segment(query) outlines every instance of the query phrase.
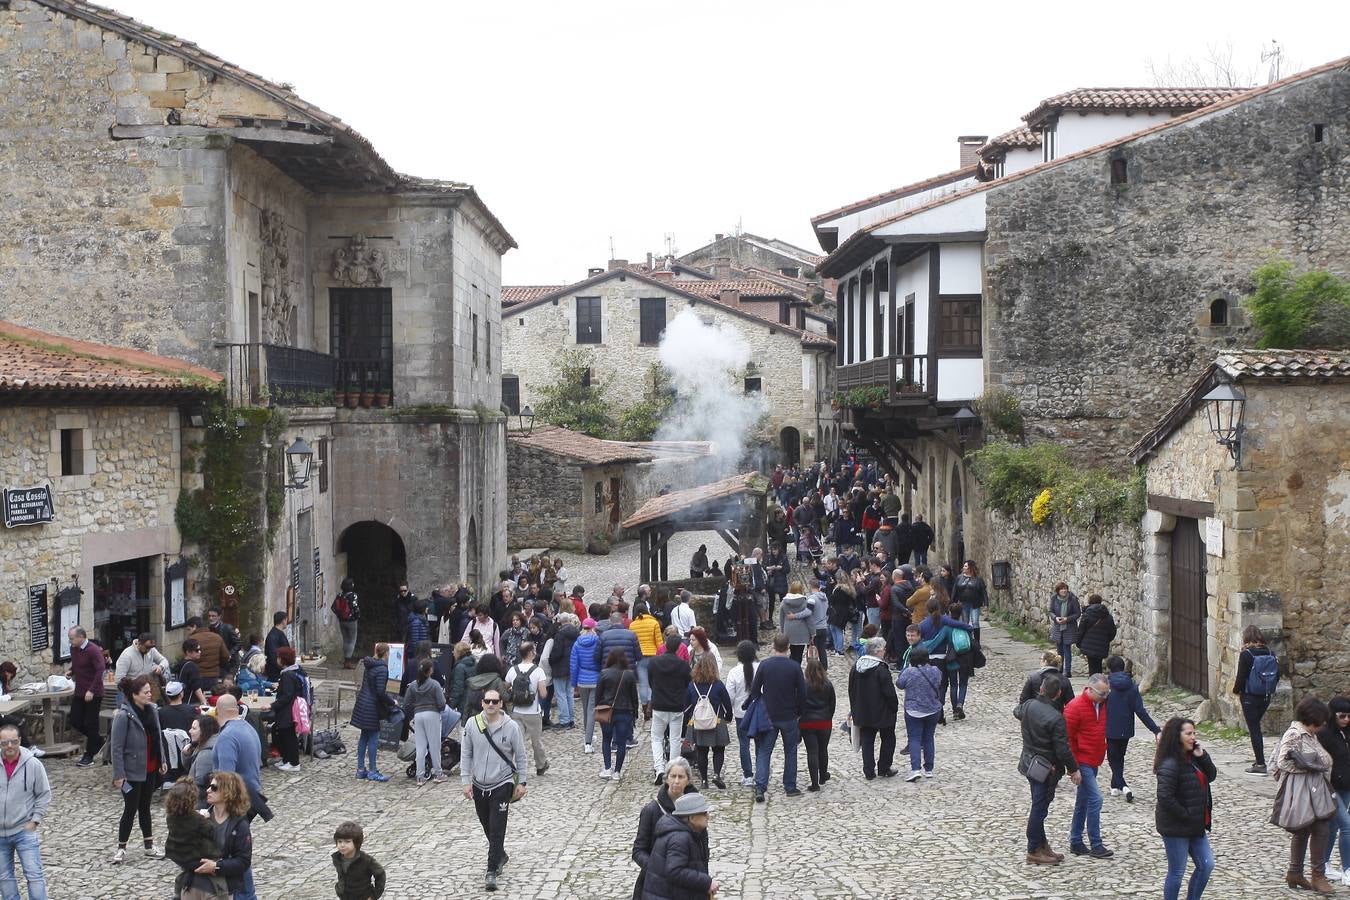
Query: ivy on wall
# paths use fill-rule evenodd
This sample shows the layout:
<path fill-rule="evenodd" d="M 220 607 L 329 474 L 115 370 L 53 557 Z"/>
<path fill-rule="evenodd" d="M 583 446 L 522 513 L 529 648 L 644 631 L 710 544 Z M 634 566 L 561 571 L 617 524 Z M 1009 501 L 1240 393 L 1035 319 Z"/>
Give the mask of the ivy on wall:
<path fill-rule="evenodd" d="M 197 544 L 205 556 L 209 596 L 214 597 L 223 583 L 235 584 L 240 598 L 239 622 L 257 623 L 263 607 L 264 565 L 267 552 L 273 549 L 285 505 L 284 454 L 281 438 L 287 423 L 286 413 L 278 409 L 254 407 L 230 408 L 221 396 L 210 402 L 205 413 L 205 438 L 184 466 L 195 465 L 203 478 L 203 488 L 180 493 L 175 513 L 176 523 L 185 543 Z"/>

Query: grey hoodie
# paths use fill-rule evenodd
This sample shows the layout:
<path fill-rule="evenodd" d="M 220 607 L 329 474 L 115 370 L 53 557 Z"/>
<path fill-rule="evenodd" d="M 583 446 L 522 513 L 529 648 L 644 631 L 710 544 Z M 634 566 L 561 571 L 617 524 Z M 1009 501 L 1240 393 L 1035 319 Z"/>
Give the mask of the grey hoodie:
<path fill-rule="evenodd" d="M 27 748 L 20 748 L 18 762 L 12 776 L 5 777 L 4 768 L 0 766 L 0 836 L 9 837 L 19 833 L 29 821 L 41 822 L 46 816 L 51 800 L 52 794 L 47 774 L 44 767 Z"/>
<path fill-rule="evenodd" d="M 790 644 L 801 645 L 811 643 L 814 635 L 814 629 L 811 625 L 811 612 L 807 607 L 807 599 L 804 595 L 788 593 L 781 600 L 779 614 L 779 628 L 787 637 Z"/>
<path fill-rule="evenodd" d="M 428 678 L 422 685 L 415 681 L 409 684 L 402 702 L 402 707 L 406 715 L 412 717 L 422 712 L 441 712 L 446 706 L 446 700 L 443 687 L 434 678 Z"/>
<path fill-rule="evenodd" d="M 463 723 L 463 739 L 461 751 L 461 779 L 463 784 L 472 784 L 481 790 L 490 791 L 516 778 L 518 784 L 525 784 L 527 767 L 526 749 L 520 725 L 511 719 L 503 715 L 496 726 L 488 726 L 487 734 L 480 730 L 479 717 L 475 715 Z M 502 753 L 497 753 L 488 742 L 501 749 Z M 503 759 L 503 755 L 513 763 L 514 769 Z M 486 716 L 481 720 L 486 727 Z"/>
<path fill-rule="evenodd" d="M 824 591 L 817 590 L 808 596 L 807 601 L 812 607 L 811 627 L 813 631 L 821 631 L 826 629 L 828 625 L 828 597 Z"/>

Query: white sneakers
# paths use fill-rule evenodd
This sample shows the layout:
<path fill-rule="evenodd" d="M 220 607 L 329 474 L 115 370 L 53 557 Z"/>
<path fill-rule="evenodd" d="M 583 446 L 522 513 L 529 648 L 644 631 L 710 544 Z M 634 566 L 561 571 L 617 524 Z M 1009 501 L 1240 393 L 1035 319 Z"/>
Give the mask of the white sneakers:
<path fill-rule="evenodd" d="M 924 770 L 923 773 L 923 777 L 928 778 L 933 778 L 936 772 L 929 770 Z"/>
<path fill-rule="evenodd" d="M 598 777 L 605 779 L 610 779 L 613 777 L 613 773 L 611 769 L 605 768 L 598 773 Z"/>
<path fill-rule="evenodd" d="M 1131 788 L 1127 785 L 1123 790 L 1123 794 L 1127 802 L 1133 802 L 1134 798 L 1133 792 Z"/>
<path fill-rule="evenodd" d="M 1112 796 L 1118 796 L 1123 792 L 1119 789 L 1113 787 L 1109 790 Z"/>
<path fill-rule="evenodd" d="M 1344 874 L 1342 882 L 1343 886 L 1350 887 L 1350 871 L 1348 871 Z"/>
<path fill-rule="evenodd" d="M 291 772 L 292 771 L 300 771 L 300 765 L 292 764 L 285 762 L 276 763 L 276 768 L 281 771 Z"/>
<path fill-rule="evenodd" d="M 123 863 L 125 856 L 125 848 L 119 848 L 115 852 L 112 862 L 113 865 L 119 865 Z"/>
<path fill-rule="evenodd" d="M 749 787 L 753 787 L 755 783 L 753 776 L 743 777 L 740 781 L 741 786 Z"/>
<path fill-rule="evenodd" d="M 920 770 L 914 770 L 905 778 L 906 782 L 918 782 L 923 776 L 923 772 Z"/>
<path fill-rule="evenodd" d="M 153 859 L 160 859 L 164 858 L 164 854 L 163 850 L 153 845 L 144 848 L 143 852 L 145 857 Z"/>
<path fill-rule="evenodd" d="M 594 754 L 594 749 L 592 744 L 584 744 L 584 753 L 589 754 Z"/>

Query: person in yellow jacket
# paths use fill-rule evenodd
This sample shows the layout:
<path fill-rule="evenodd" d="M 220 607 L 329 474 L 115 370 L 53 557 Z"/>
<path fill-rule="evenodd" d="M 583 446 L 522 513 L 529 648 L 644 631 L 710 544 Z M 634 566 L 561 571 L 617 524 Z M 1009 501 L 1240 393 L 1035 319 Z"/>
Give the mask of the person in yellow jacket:
<path fill-rule="evenodd" d="M 643 711 L 644 720 L 651 718 L 651 689 L 648 669 L 651 659 L 657 655 L 663 638 L 661 622 L 650 614 L 646 601 L 637 601 L 634 606 L 635 615 L 628 628 L 636 634 L 641 651 L 641 658 L 637 660 L 637 671 L 639 682 L 639 698 Z"/>

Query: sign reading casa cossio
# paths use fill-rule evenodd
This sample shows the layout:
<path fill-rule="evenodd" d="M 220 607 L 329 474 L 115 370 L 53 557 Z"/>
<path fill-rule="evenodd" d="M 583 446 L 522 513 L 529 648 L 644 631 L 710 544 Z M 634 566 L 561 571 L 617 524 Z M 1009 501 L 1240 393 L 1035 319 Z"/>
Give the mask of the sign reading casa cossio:
<path fill-rule="evenodd" d="M 26 525 L 33 525 L 52 522 L 54 517 L 54 507 L 51 489 L 49 485 L 27 488 L 6 488 L 3 493 L 3 507 L 4 523 L 7 528 Z"/>

